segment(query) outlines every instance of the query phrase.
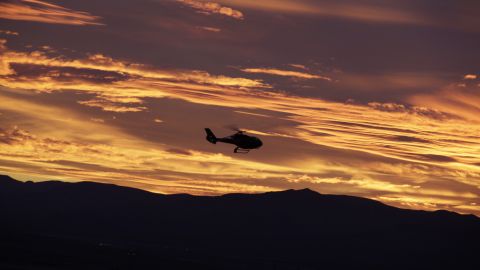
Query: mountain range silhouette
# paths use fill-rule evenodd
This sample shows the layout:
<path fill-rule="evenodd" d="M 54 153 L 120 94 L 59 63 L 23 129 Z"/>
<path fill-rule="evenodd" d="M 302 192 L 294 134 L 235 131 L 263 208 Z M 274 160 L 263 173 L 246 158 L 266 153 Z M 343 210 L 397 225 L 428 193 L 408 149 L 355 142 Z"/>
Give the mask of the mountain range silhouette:
<path fill-rule="evenodd" d="M 89 182 L 71 183 L 57 181 L 37 182 L 21 182 L 6 176 L 0 176 L 0 269 L 293 269 L 480 269 L 479 251 L 480 241 L 480 217 L 445 211 L 426 211 L 399 209 L 370 199 L 338 195 L 324 195 L 308 189 L 252 194 L 230 194 L 212 197 L 183 194 L 163 195 L 126 187 Z"/>

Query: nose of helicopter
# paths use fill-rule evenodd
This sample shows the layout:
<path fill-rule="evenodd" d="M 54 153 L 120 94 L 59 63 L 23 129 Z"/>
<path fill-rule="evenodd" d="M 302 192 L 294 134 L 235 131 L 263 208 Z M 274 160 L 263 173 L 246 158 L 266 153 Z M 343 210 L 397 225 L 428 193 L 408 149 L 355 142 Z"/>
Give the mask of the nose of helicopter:
<path fill-rule="evenodd" d="M 260 148 L 263 144 L 263 142 L 262 141 L 258 139 L 257 144 L 257 148 Z"/>

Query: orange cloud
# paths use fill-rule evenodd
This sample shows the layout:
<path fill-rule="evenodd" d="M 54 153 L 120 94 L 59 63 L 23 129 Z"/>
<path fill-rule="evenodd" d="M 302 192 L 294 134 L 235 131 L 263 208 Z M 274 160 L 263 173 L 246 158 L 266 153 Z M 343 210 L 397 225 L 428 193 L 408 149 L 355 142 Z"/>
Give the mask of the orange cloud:
<path fill-rule="evenodd" d="M 65 89 L 94 93 L 108 102 L 90 101 L 81 101 L 84 105 L 101 107 L 107 110 L 115 110 L 112 105 L 112 100 L 118 105 L 131 103 L 129 99 L 173 97 L 200 104 L 238 108 L 265 109 L 289 114 L 288 119 L 298 123 L 298 128 L 293 135 L 300 139 L 316 144 L 347 149 L 353 149 L 400 160 L 443 165 L 439 160 L 424 158 L 430 156 L 439 156 L 456 157 L 459 149 L 444 147 L 432 147 L 433 151 L 418 146 L 417 142 L 436 141 L 416 134 L 416 121 L 431 121 L 430 127 L 440 128 L 450 135 L 452 126 L 442 121 L 459 121 L 454 128 L 464 127 L 466 131 L 471 129 L 470 123 L 464 123 L 438 111 L 414 107 L 408 108 L 403 105 L 372 103 L 368 106 L 335 103 L 317 99 L 290 96 L 279 93 L 260 91 L 255 90 L 267 86 L 260 81 L 241 78 L 234 78 L 222 76 L 213 76 L 203 71 L 170 71 L 158 70 L 138 64 L 123 62 L 100 55 L 91 56 L 87 59 L 73 60 L 66 60 L 62 58 L 51 58 L 37 52 L 28 54 L 7 51 L 3 59 L 4 75 L 10 75 L 0 78 L 0 84 L 11 88 L 22 89 L 31 89 L 37 91 L 65 91 Z M 87 69 L 116 72 L 131 76 L 125 80 L 102 83 L 86 81 L 78 78 L 67 80 L 59 80 L 48 75 L 35 78 L 20 79 L 11 67 L 11 63 L 22 64 Z M 400 148 L 385 148 L 381 145 L 391 144 Z M 365 115 L 366 119 L 351 116 L 356 114 Z M 378 144 L 373 145 L 369 143 L 373 137 Z M 391 125 L 400 119 L 405 119 L 397 124 Z M 461 162 L 465 158 L 459 157 L 455 159 Z M 319 136 L 315 134 L 327 134 L 331 136 Z M 408 140 L 394 138 L 413 138 Z M 404 127 L 400 124 L 407 120 Z M 423 127 L 423 132 L 426 132 L 427 127 Z M 385 123 L 381 125 L 373 123 Z"/>
<path fill-rule="evenodd" d="M 56 24 L 81 25 L 103 25 L 99 21 L 100 17 L 92 15 L 87 12 L 77 11 L 43 1 L 39 0 L 21 0 L 17 1 L 11 1 L 0 3 L 0 8 L 2 11 L 0 14 L 0 18 L 14 20 L 32 21 L 37 22 Z"/>
<path fill-rule="evenodd" d="M 394 23 L 405 24 L 426 24 L 430 23 L 426 17 L 409 10 L 390 7 L 382 5 L 371 5 L 358 3 L 328 2 L 319 1 L 269 0 L 255 1 L 257 0 L 219 0 L 220 3 L 228 3 L 235 6 L 273 12 L 282 12 L 307 14 L 341 18 L 345 19 L 372 22 Z"/>
<path fill-rule="evenodd" d="M 19 33 L 14 31 L 6 30 L 0 30 L 0 34 L 10 35 L 17 36 L 19 35 Z"/>
<path fill-rule="evenodd" d="M 320 79 L 328 81 L 332 81 L 332 79 L 328 77 L 324 76 L 317 75 L 304 72 L 293 71 L 276 69 L 270 68 L 244 68 L 246 69 L 241 69 L 241 71 L 249 73 L 260 73 L 279 76 L 293 77 L 297 78 L 306 79 Z"/>
<path fill-rule="evenodd" d="M 289 64 L 289 66 L 300 69 L 304 70 L 308 70 L 308 69 L 305 65 L 297 64 Z"/>
<path fill-rule="evenodd" d="M 436 74 L 410 73 L 411 72 L 397 72 L 393 73 L 365 74 L 340 73 L 338 76 L 338 83 L 343 86 L 363 91 L 370 92 L 379 91 L 383 93 L 389 89 L 393 88 L 417 89 L 422 88 L 427 89 L 431 89 L 437 86 L 439 87 L 444 86 L 447 82 L 440 76 Z M 385 89 L 387 85 L 388 89 Z"/>
<path fill-rule="evenodd" d="M 307 0 L 217 0 L 217 2 L 230 5 L 236 7 L 247 9 L 259 10 L 267 12 L 295 14 L 326 17 L 369 23 L 379 23 L 428 26 L 451 28 L 462 30 L 477 32 L 478 30 L 479 20 L 475 13 L 478 8 L 477 2 L 471 1 L 462 2 L 462 8 L 452 8 L 442 15 L 431 9 L 420 10 L 417 5 L 405 4 L 400 1 L 357 1 L 353 0 L 347 1 Z M 449 19 L 450 15 L 457 19 Z M 451 7 L 456 7 L 453 3 Z"/>
<path fill-rule="evenodd" d="M 463 91 L 459 89 L 449 88 L 433 94 L 423 94 L 410 97 L 410 102 L 422 106 L 440 109 L 443 111 L 480 124 L 480 98 L 476 91 L 469 92 L 465 90 Z"/>
<path fill-rule="evenodd" d="M 213 32 L 217 33 L 221 31 L 221 29 L 213 27 L 199 27 L 199 28 L 204 30 L 206 31 Z"/>
<path fill-rule="evenodd" d="M 4 172 L 16 174 L 40 175 L 65 180 L 89 179 L 101 182 L 112 182 L 158 192 L 174 193 L 189 191 L 196 194 L 218 194 L 218 192 L 257 191 L 260 186 L 229 182 L 229 179 L 245 177 L 270 177 L 282 172 L 290 172 L 291 168 L 248 161 L 237 160 L 221 154 L 213 154 L 190 150 L 187 155 L 182 151 L 173 151 L 162 145 L 148 142 L 131 136 L 118 129 L 110 127 L 106 121 L 100 118 L 87 119 L 67 109 L 53 108 L 17 99 L 13 99 L 0 94 L 0 111 L 7 113 L 19 113 L 24 115 L 19 124 L 41 132 L 41 134 L 28 131 L 15 126 L 7 129 L 0 129 L 0 142 L 1 148 L 0 169 Z M 4 119 L 0 119 L 2 126 L 8 126 Z M 264 190 L 276 190 L 275 188 L 263 187 Z M 200 180 L 202 178 L 212 179 L 213 181 Z M 160 170 L 168 173 L 156 173 Z M 14 166 L 10 164 L 24 164 Z M 36 113 L 27 113 L 31 110 Z M 45 126 L 50 127 L 46 131 Z"/>
<path fill-rule="evenodd" d="M 6 75 L 15 73 L 9 67 L 12 63 L 66 68 L 87 69 L 114 72 L 121 74 L 127 74 L 133 76 L 140 76 L 146 78 L 174 81 L 181 81 L 185 82 L 192 81 L 199 83 L 223 86 L 250 87 L 270 87 L 259 80 L 254 80 L 243 78 L 235 78 L 224 76 L 215 76 L 203 71 L 171 71 L 155 69 L 138 63 L 130 63 L 112 59 L 112 58 L 99 54 L 91 55 L 85 59 L 68 60 L 57 58 L 53 58 L 46 56 L 43 52 L 37 51 L 29 53 L 18 53 L 11 51 L 6 51 L 5 45 L 6 41 L 0 39 L 0 51 L 4 51 L 0 60 L 0 75 Z"/>
<path fill-rule="evenodd" d="M 231 7 L 221 6 L 220 4 L 213 2 L 206 2 L 195 0 L 177 0 L 177 2 L 179 2 L 183 4 L 191 7 L 198 10 L 200 12 L 206 14 L 219 14 L 234 18 L 239 20 L 243 20 L 245 18 L 244 17 L 243 13 L 237 10 L 230 8 Z"/>
<path fill-rule="evenodd" d="M 464 77 L 465 80 L 473 80 L 477 79 L 477 75 L 473 74 L 466 74 Z"/>
<path fill-rule="evenodd" d="M 4 72 L 4 77 L 0 79 L 2 85 L 12 88 L 40 91 L 58 91 L 67 89 L 94 93 L 110 102 L 88 101 L 83 104 L 91 106 L 104 106 L 107 111 L 113 100 L 118 104 L 128 104 L 132 101 L 124 98 L 138 99 L 149 97 L 154 98 L 171 97 L 201 104 L 238 108 L 265 109 L 289 114 L 288 119 L 298 123 L 298 128 L 294 135 L 298 138 L 316 144 L 332 146 L 337 148 L 354 149 L 401 160 L 432 163 L 440 163 L 434 160 L 425 160 L 425 156 L 433 155 L 455 157 L 457 152 L 445 151 L 435 147 L 435 151 L 422 150 L 415 144 L 421 139 L 426 142 L 431 140 L 420 138 L 409 140 L 392 141 L 392 138 L 416 138 L 416 121 L 429 121 L 431 127 L 440 128 L 450 134 L 452 128 L 448 123 L 440 122 L 445 120 L 454 121 L 449 115 L 437 111 L 414 107 L 408 108 L 402 105 L 372 103 L 368 106 L 336 103 L 317 99 L 298 97 L 273 92 L 257 91 L 258 88 L 269 87 L 260 81 L 242 78 L 234 78 L 222 76 L 214 76 L 202 71 L 171 71 L 159 70 L 138 64 L 119 61 L 100 55 L 91 56 L 86 59 L 66 60 L 62 58 L 52 58 L 37 52 L 27 54 L 7 51 L 2 58 L 2 66 L 9 72 Z M 24 79 L 16 75 L 11 63 L 72 68 L 116 72 L 131 76 L 124 80 L 103 83 L 91 82 L 81 79 L 59 80 L 48 75 Z M 458 122 L 456 128 L 465 127 L 466 130 L 471 129 L 470 123 Z M 381 144 L 396 144 L 401 149 L 385 148 Z M 404 126 L 400 123 L 391 125 L 399 119 L 408 120 Z M 380 144 L 374 145 L 368 143 L 373 137 Z M 351 116 L 356 114 L 365 115 L 366 119 Z M 330 134 L 326 137 L 314 135 L 316 134 Z M 413 152 L 418 155 L 409 155 Z M 385 123 L 381 125 L 373 123 Z"/>
<path fill-rule="evenodd" d="M 465 205 L 480 202 L 470 194 L 476 194 L 480 177 L 478 138 L 475 134 L 480 134 L 480 124 L 472 119 L 457 116 L 454 110 L 440 104 L 418 102 L 417 106 L 389 103 L 371 103 L 367 105 L 346 104 L 319 99 L 288 95 L 280 92 L 268 91 L 271 87 L 260 80 L 209 74 L 203 71 L 157 69 L 150 66 L 115 59 L 99 54 L 80 59 L 73 59 L 36 52 L 27 53 L 9 50 L 3 41 L 1 46 L 0 71 L 0 84 L 7 89 L 30 93 L 64 91 L 79 92 L 97 96 L 92 100 L 80 102 L 87 106 L 99 107 L 107 111 L 122 111 L 122 107 L 131 108 L 149 107 L 141 101 L 146 98 L 174 98 L 197 104 L 220 106 L 233 109 L 246 117 L 261 118 L 263 123 L 275 117 L 264 117 L 280 113 L 290 125 L 272 129 L 253 127 L 248 131 L 275 139 L 293 140 L 328 151 L 344 153 L 339 156 L 324 154 L 320 151 L 315 155 L 296 155 L 293 160 L 285 156 L 285 161 L 244 159 L 190 149 L 180 152 L 129 134 L 109 123 L 108 119 L 97 122 L 71 111 L 20 100 L 0 94 L 0 112 L 8 114 L 21 115 L 15 123 L 8 122 L 10 118 L 0 118 L 2 122 L 21 127 L 22 132 L 6 129 L 2 130 L 2 158 L 35 167 L 24 166 L 22 173 L 42 170 L 42 176 L 51 175 L 66 179 L 89 179 L 106 182 L 117 182 L 123 179 L 132 179 L 122 184 L 160 192 L 189 192 L 199 194 L 210 194 L 223 192 L 273 190 L 298 183 L 333 193 L 347 193 L 380 198 L 384 201 L 397 205 L 408 202 L 412 196 L 431 196 L 425 207 L 432 209 L 458 206 L 467 211 Z M 82 75 L 85 70 L 118 78 L 114 80 L 92 80 Z M 439 181 L 457 189 L 448 194 L 436 186 Z M 18 65 L 27 65 L 32 69 L 39 69 L 33 75 L 17 69 Z M 469 96 L 455 98 L 474 107 L 476 100 Z M 3 171 L 18 171 L 18 167 L 3 165 Z M 64 68 L 75 69 L 69 76 L 63 76 Z M 153 116 L 148 124 L 155 125 Z"/>
<path fill-rule="evenodd" d="M 126 104 L 131 105 L 132 102 L 128 101 L 133 98 L 122 99 L 121 97 L 97 97 L 99 98 L 83 101 L 78 101 L 78 103 L 87 106 L 92 107 L 96 107 L 100 108 L 104 111 L 117 112 L 121 113 L 130 112 L 138 112 L 146 110 L 147 108 L 143 106 L 125 106 Z M 134 103 L 141 103 L 141 101 L 133 102 Z"/>

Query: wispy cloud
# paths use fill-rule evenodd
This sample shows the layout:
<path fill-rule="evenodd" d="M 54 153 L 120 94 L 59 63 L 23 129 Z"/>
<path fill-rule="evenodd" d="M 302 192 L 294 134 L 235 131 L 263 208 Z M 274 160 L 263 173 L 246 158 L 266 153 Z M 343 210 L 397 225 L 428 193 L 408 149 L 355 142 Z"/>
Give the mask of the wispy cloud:
<path fill-rule="evenodd" d="M 244 68 L 246 69 L 241 69 L 241 71 L 249 73 L 259 73 L 272 75 L 279 76 L 292 77 L 304 79 L 319 79 L 329 81 L 333 81 L 330 77 L 313 74 L 312 74 L 305 72 L 294 71 L 288 70 L 284 70 L 272 68 Z"/>
<path fill-rule="evenodd" d="M 473 80 L 477 79 L 477 75 L 473 74 L 466 74 L 464 77 L 465 80 Z"/>
<path fill-rule="evenodd" d="M 261 1 L 249 0 L 220 0 L 221 3 L 229 3 L 235 6 L 247 8 L 275 12 L 281 12 L 307 14 L 334 17 L 352 20 L 371 22 L 396 23 L 401 24 L 424 24 L 428 22 L 426 18 L 414 11 L 382 5 L 377 2 L 371 1 L 373 3 L 359 3 L 356 1 L 345 1 L 341 2 L 329 1 L 308 1 L 302 0 L 298 1 L 290 0 L 265 0 Z"/>
<path fill-rule="evenodd" d="M 7 51 L 2 58 L 4 67 L 8 72 L 0 79 L 0 83 L 6 87 L 46 92 L 71 90 L 92 93 L 109 102 L 83 102 L 87 105 L 104 106 L 107 111 L 112 102 L 119 104 L 131 104 L 132 100 L 138 103 L 138 99 L 172 97 L 195 103 L 237 108 L 265 109 L 289 114 L 288 118 L 298 124 L 295 134 L 298 138 L 315 144 L 326 145 L 337 148 L 354 149 L 387 157 L 407 161 L 435 163 L 410 155 L 412 153 L 427 155 L 438 155 L 454 157 L 458 155 L 458 145 L 450 149 L 442 143 L 443 147 L 424 148 L 417 145 L 418 140 L 438 134 L 438 130 L 443 130 L 443 134 L 454 134 L 453 129 L 458 130 L 464 128 L 471 131 L 471 123 L 465 123 L 437 110 L 418 107 L 409 107 L 399 104 L 370 103 L 368 106 L 330 102 L 324 100 L 286 95 L 281 93 L 258 91 L 269 86 L 258 80 L 211 75 L 201 71 L 172 71 L 158 70 L 137 64 L 119 61 L 103 56 L 96 55 L 85 59 L 66 60 L 62 58 L 52 58 L 38 52 L 26 53 Z M 81 75 L 81 69 L 116 72 L 130 76 L 122 80 L 102 83 L 85 80 L 80 77 L 59 80 L 46 74 L 30 77 L 26 74 L 17 74 L 10 64 L 22 64 L 36 66 L 51 66 L 58 69 L 63 67 L 76 68 Z M 390 140 L 392 136 L 402 136 L 419 137 L 415 142 Z M 418 131 L 417 121 L 428 121 L 429 125 Z M 369 143 L 373 137 L 377 143 L 373 145 Z M 457 159 L 469 163 L 464 156 Z M 470 152 L 467 145 L 462 153 Z M 397 147 L 383 147 L 391 143 Z M 329 134 L 330 136 L 319 136 L 315 134 Z M 431 138 L 423 141 L 437 141 Z M 457 122 L 453 127 L 450 122 Z"/>
<path fill-rule="evenodd" d="M 308 69 L 305 65 L 299 64 L 289 64 L 289 66 L 299 69 L 304 70 L 308 70 Z"/>
<path fill-rule="evenodd" d="M 77 11 L 44 1 L 38 0 L 17 0 L 15 1 L 9 1 L 0 3 L 0 8 L 2 11 L 0 14 L 0 18 L 14 20 L 30 21 L 54 24 L 81 25 L 103 25 L 100 21 L 100 17 L 92 15 L 89 12 Z"/>
<path fill-rule="evenodd" d="M 8 35 L 17 36 L 19 35 L 19 33 L 15 31 L 5 30 L 0 30 L 0 34 Z"/>
<path fill-rule="evenodd" d="M 223 6 L 219 4 L 214 2 L 195 0 L 176 0 L 176 1 L 188 6 L 189 6 L 197 10 L 201 13 L 208 14 L 219 14 L 234 18 L 234 19 L 243 20 L 244 16 L 242 12 L 226 6 Z"/>
<path fill-rule="evenodd" d="M 218 2 L 245 9 L 261 10 L 266 12 L 316 16 L 330 18 L 367 23 L 431 26 L 477 32 L 480 21 L 474 12 L 479 8 L 477 1 L 462 1 L 460 5 L 457 1 L 447 1 L 441 6 L 432 6 L 430 2 L 420 6 L 416 1 L 409 0 L 399 1 L 386 1 L 366 0 L 362 1 L 352 0 L 337 1 L 323 0 L 264 0 L 260 1 L 254 0 L 216 0 Z"/>
<path fill-rule="evenodd" d="M 220 28 L 210 27 L 202 26 L 204 27 L 198 27 L 201 29 L 206 31 L 213 32 L 217 33 L 221 31 L 221 29 Z"/>
<path fill-rule="evenodd" d="M 134 98 L 110 97 L 98 96 L 97 98 L 89 100 L 82 101 L 78 101 L 78 103 L 87 106 L 92 107 L 96 107 L 100 108 L 104 111 L 117 112 L 121 113 L 130 112 L 138 112 L 143 111 L 147 109 L 147 107 L 141 106 L 141 100 Z"/>
<path fill-rule="evenodd" d="M 87 119 L 69 109 L 54 108 L 19 99 L 14 99 L 0 94 L 0 111 L 12 114 L 23 114 L 20 124 L 29 126 L 33 129 L 42 130 L 42 126 L 48 125 L 50 130 L 41 134 L 22 129 L 15 126 L 0 129 L 0 140 L 1 150 L 0 167 L 2 171 L 18 174 L 25 173 L 69 180 L 88 179 L 103 182 L 117 182 L 123 185 L 170 193 L 187 191 L 197 194 L 212 194 L 222 192 L 249 191 L 258 191 L 258 186 L 229 182 L 229 179 L 241 178 L 250 175 L 265 177 L 273 176 L 279 173 L 292 171 L 287 167 L 237 160 L 224 155 L 207 153 L 191 150 L 174 149 L 133 137 L 117 128 L 110 127 L 106 121 L 97 121 L 101 118 Z M 2 125 L 7 126 L 5 119 L 0 118 Z M 275 188 L 262 187 L 266 190 L 275 190 Z M 203 178 L 212 179 L 212 181 L 200 180 Z M 96 132 L 84 132 L 87 130 Z"/>
<path fill-rule="evenodd" d="M 480 123 L 480 98 L 478 94 L 480 87 L 477 83 L 475 78 L 470 78 L 468 83 L 452 84 L 445 88 L 430 94 L 418 94 L 414 95 L 409 98 L 410 102 L 419 106 L 427 107 L 438 108 L 452 115 L 456 115 L 473 122 Z"/>
<path fill-rule="evenodd" d="M 277 91 L 261 80 L 210 74 L 204 71 L 163 69 L 97 54 L 71 59 L 61 55 L 46 54 L 38 51 L 24 52 L 8 49 L 3 41 L 0 63 L 0 85 L 24 93 L 82 93 L 95 98 L 81 101 L 88 108 L 94 106 L 109 112 L 122 112 L 127 115 L 140 112 L 127 108 L 150 108 L 143 100 L 167 98 L 181 100 L 197 106 L 218 106 L 234 110 L 244 117 L 261 118 L 263 122 L 269 120 L 267 114 L 280 114 L 290 125 L 274 130 L 258 127 L 247 129 L 254 133 L 269 136 L 269 140 L 290 140 L 318 150 L 312 154 L 277 162 L 272 158 L 262 161 L 247 160 L 191 149 L 178 150 L 134 136 L 122 129 L 109 124 L 110 120 L 99 117 L 86 117 L 77 112 L 29 102 L 2 95 L 0 106 L 2 112 L 23 116 L 15 118 L 17 122 L 3 118 L 4 122 L 20 126 L 16 132 L 14 127 L 2 129 L 2 156 L 12 162 L 25 163 L 46 175 L 65 176 L 69 179 L 89 179 L 107 182 L 133 179 L 123 184 L 160 192 L 186 192 L 205 194 L 239 191 L 263 191 L 289 187 L 297 181 L 332 192 L 343 192 L 371 197 L 386 198 L 385 201 L 398 204 L 393 198 L 408 198 L 409 194 L 420 194 L 417 190 L 428 190 L 430 198 L 416 198 L 416 203 L 423 203 L 426 208 L 466 206 L 479 200 L 468 195 L 477 189 L 480 170 L 477 145 L 480 124 L 467 118 L 459 116 L 442 103 L 425 103 L 430 99 L 421 99 L 416 106 L 392 103 L 351 104 L 290 95 Z M 442 193 L 446 189 L 435 186 L 439 182 L 446 183 L 453 193 L 435 196 L 435 192 Z M 147 125 L 155 125 L 156 114 L 150 118 Z M 102 123 L 89 119 L 105 119 Z M 95 130 L 92 134 L 84 130 Z M 447 199 L 456 203 L 445 203 Z"/>

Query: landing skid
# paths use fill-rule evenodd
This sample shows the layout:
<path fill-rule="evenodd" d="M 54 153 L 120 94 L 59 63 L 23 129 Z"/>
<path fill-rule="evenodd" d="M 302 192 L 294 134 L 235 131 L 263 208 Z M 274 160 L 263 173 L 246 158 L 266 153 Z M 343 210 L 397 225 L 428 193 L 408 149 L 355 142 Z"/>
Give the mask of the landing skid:
<path fill-rule="evenodd" d="M 250 150 L 248 149 L 244 149 L 237 147 L 234 149 L 234 153 L 240 153 L 245 154 L 249 153 Z"/>

